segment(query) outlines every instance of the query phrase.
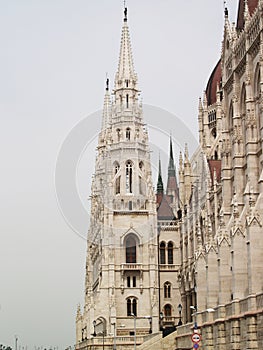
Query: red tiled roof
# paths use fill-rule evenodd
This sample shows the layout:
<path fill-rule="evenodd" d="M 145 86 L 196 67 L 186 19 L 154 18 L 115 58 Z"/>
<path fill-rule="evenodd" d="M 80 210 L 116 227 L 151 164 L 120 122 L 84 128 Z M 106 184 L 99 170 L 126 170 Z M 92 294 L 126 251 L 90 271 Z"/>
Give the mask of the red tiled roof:
<path fill-rule="evenodd" d="M 207 84 L 206 91 L 207 102 L 208 106 L 214 104 L 216 101 L 216 99 L 217 85 L 221 83 L 220 82 L 222 77 L 221 64 L 221 59 L 220 59 L 214 69 L 211 75 Z"/>
<path fill-rule="evenodd" d="M 208 164 L 209 166 L 211 179 L 213 185 L 214 177 L 214 170 L 216 170 L 216 174 L 217 182 L 220 182 L 221 180 L 221 160 L 208 160 Z"/>
<path fill-rule="evenodd" d="M 238 30 L 240 30 L 244 29 L 244 16 L 245 4 L 244 0 L 239 0 L 238 14 L 237 17 L 237 26 L 236 26 Z M 258 0 L 248 0 L 248 6 L 250 15 L 252 15 L 254 11 L 258 4 Z"/>

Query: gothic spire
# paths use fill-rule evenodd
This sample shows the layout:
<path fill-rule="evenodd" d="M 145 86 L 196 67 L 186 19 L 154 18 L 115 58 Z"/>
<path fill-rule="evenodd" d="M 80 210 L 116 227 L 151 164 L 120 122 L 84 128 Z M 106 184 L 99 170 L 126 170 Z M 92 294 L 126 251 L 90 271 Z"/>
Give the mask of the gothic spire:
<path fill-rule="evenodd" d="M 173 153 L 172 138 L 170 135 L 170 153 L 169 157 L 168 174 L 167 183 L 166 194 L 172 196 L 170 197 L 174 199 L 172 200 L 177 200 L 178 198 L 178 186 L 177 182 L 176 175 L 174 160 Z"/>
<path fill-rule="evenodd" d="M 163 193 L 163 183 L 161 171 L 161 161 L 159 156 L 159 170 L 158 177 L 157 188 L 157 192 L 158 194 Z"/>
<path fill-rule="evenodd" d="M 124 13 L 124 17 L 122 29 L 121 42 L 119 60 L 117 72 L 115 78 L 115 89 L 126 87 L 129 87 L 125 84 L 131 83 L 135 84 L 137 80 L 137 76 L 134 70 L 134 66 L 133 61 L 131 46 L 129 31 L 127 20 L 127 8 L 125 7 Z"/>
<path fill-rule="evenodd" d="M 175 177 L 175 168 L 173 154 L 172 139 L 170 135 L 170 152 L 169 159 L 168 174 L 168 178 L 171 177 Z"/>
<path fill-rule="evenodd" d="M 104 100 L 103 110 L 102 121 L 102 130 L 105 130 L 107 127 L 110 121 L 110 107 L 111 103 L 109 89 L 109 80 L 107 77 L 106 82 L 106 86 Z"/>

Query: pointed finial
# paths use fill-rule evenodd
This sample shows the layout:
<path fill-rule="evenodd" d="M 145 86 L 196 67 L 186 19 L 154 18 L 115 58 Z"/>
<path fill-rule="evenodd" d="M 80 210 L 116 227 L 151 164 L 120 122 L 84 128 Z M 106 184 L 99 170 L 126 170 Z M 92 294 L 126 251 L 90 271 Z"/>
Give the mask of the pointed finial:
<path fill-rule="evenodd" d="M 179 161 L 180 169 L 182 169 L 183 161 L 182 152 L 180 151 L 179 157 Z"/>
<path fill-rule="evenodd" d="M 128 21 L 127 20 L 127 8 L 125 5 L 124 10 L 124 22 Z"/>
<path fill-rule="evenodd" d="M 106 78 L 106 91 L 110 90 L 109 89 L 109 78 Z"/>
<path fill-rule="evenodd" d="M 185 160 L 189 161 L 187 160 L 189 160 L 188 157 L 189 159 L 188 147 L 187 143 L 185 143 Z"/>
<path fill-rule="evenodd" d="M 224 10 L 225 18 L 228 18 L 228 11 L 226 3 L 226 0 L 224 0 Z"/>

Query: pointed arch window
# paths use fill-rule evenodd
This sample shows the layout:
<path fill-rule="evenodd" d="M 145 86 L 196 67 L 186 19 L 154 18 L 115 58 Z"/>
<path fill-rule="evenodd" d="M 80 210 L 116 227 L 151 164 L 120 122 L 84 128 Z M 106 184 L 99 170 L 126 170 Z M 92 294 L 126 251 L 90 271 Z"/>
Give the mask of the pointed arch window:
<path fill-rule="evenodd" d="M 164 298 L 171 298 L 171 284 L 170 282 L 166 282 L 164 285 Z"/>
<path fill-rule="evenodd" d="M 170 242 L 168 244 L 168 264 L 173 264 L 173 244 L 174 243 Z"/>
<path fill-rule="evenodd" d="M 117 136 L 117 140 L 119 143 L 121 136 L 121 130 L 118 128 L 116 131 Z"/>
<path fill-rule="evenodd" d="M 137 299 L 133 297 L 131 297 L 127 299 L 127 316 L 132 316 L 132 314 L 135 316 L 137 316 Z"/>
<path fill-rule="evenodd" d="M 115 194 L 120 194 L 120 178 L 122 177 L 118 176 L 116 179 L 115 186 Z"/>
<path fill-rule="evenodd" d="M 126 243 L 126 263 L 136 263 L 136 243 L 135 238 L 130 236 L 130 237 L 127 238 Z"/>
<path fill-rule="evenodd" d="M 172 309 L 170 304 L 166 304 L 164 307 L 164 311 L 165 317 L 171 317 L 172 313 Z"/>
<path fill-rule="evenodd" d="M 132 164 L 129 160 L 126 164 L 126 193 L 132 193 Z"/>
<path fill-rule="evenodd" d="M 115 194 L 120 194 L 120 178 L 122 177 L 118 176 L 115 181 Z M 119 172 L 120 166 L 116 161 L 115 166 L 115 175 Z"/>
<path fill-rule="evenodd" d="M 160 245 L 160 264 L 164 264 L 166 263 L 165 254 L 165 242 L 161 242 Z"/>

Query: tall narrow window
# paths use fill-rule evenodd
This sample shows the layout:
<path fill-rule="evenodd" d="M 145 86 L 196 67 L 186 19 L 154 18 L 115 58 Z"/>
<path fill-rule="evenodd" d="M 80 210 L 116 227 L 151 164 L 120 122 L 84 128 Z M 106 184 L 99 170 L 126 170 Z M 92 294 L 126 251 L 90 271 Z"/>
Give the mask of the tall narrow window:
<path fill-rule="evenodd" d="M 133 287 L 136 287 L 136 276 L 133 276 Z"/>
<path fill-rule="evenodd" d="M 170 242 L 168 244 L 168 264 L 173 264 L 173 244 L 174 243 Z"/>
<path fill-rule="evenodd" d="M 132 305 L 132 301 L 129 297 L 129 299 L 127 299 L 127 316 L 131 316 L 132 311 L 130 310 L 132 310 L 131 305 Z"/>
<path fill-rule="evenodd" d="M 164 264 L 166 263 L 165 258 L 165 244 L 166 243 L 162 242 L 160 244 L 160 264 Z"/>
<path fill-rule="evenodd" d="M 131 135 L 131 130 L 132 129 L 128 128 L 126 130 L 126 140 L 130 141 L 128 140 L 130 140 L 130 135 L 131 137 L 130 133 Z"/>
<path fill-rule="evenodd" d="M 132 237 L 128 237 L 128 239 L 126 241 L 126 263 L 136 263 L 136 242 L 134 238 Z"/>
<path fill-rule="evenodd" d="M 164 298 L 171 298 L 171 286 L 170 282 L 166 282 L 164 285 Z"/>
<path fill-rule="evenodd" d="M 164 311 L 165 317 L 171 317 L 171 305 L 167 304 L 166 304 L 164 308 Z"/>
<path fill-rule="evenodd" d="M 116 182 L 116 186 L 115 191 L 116 189 L 116 194 L 120 194 L 120 177 L 121 176 L 117 177 Z"/>
<path fill-rule="evenodd" d="M 126 98 L 126 108 L 129 108 L 129 96 L 127 93 Z"/>
<path fill-rule="evenodd" d="M 116 131 L 117 136 L 117 140 L 120 141 L 121 133 L 120 129 L 118 128 Z"/>
<path fill-rule="evenodd" d="M 129 160 L 126 164 L 126 193 L 132 193 L 132 164 Z"/>
<path fill-rule="evenodd" d="M 120 192 L 120 176 L 118 176 L 115 181 L 115 194 L 119 194 Z M 116 161 L 115 166 L 115 176 L 119 171 L 120 167 L 118 163 Z"/>
<path fill-rule="evenodd" d="M 130 276 L 127 276 L 127 286 L 129 289 L 131 285 L 130 282 Z"/>
<path fill-rule="evenodd" d="M 137 299 L 135 298 L 128 298 L 127 301 L 127 316 L 132 316 L 132 314 L 135 316 L 137 316 Z"/>

